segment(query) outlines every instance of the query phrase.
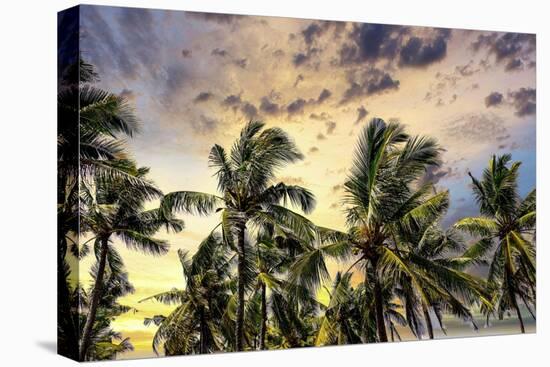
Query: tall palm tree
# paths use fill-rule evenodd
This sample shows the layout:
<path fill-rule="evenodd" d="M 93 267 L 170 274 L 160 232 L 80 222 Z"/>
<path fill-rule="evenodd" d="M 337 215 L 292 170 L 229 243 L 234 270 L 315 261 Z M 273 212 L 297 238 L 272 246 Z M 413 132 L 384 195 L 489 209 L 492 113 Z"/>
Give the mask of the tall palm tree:
<path fill-rule="evenodd" d="M 111 360 L 116 358 L 118 354 L 133 350 L 133 346 L 130 342 L 129 338 L 122 338 L 121 334 L 111 329 L 111 323 L 114 319 L 122 314 L 129 312 L 136 312 L 137 310 L 117 302 L 119 298 L 134 292 L 134 287 L 129 281 L 122 259 L 115 249 L 111 247 L 107 255 L 109 266 L 105 268 L 105 273 L 103 284 L 103 295 L 98 305 L 98 313 L 92 329 L 90 338 L 91 340 L 90 346 L 86 352 L 85 360 Z M 88 301 L 87 293 L 80 289 L 79 301 L 80 303 L 79 318 L 83 319 L 83 315 L 90 305 Z M 97 261 L 92 267 L 90 272 L 93 278 L 97 278 L 97 273 L 99 267 Z M 84 325 L 83 321 L 80 325 Z"/>
<path fill-rule="evenodd" d="M 78 342 L 79 338 L 77 325 L 68 317 L 71 313 L 69 278 L 72 259 L 66 257 L 67 249 L 78 247 L 79 218 L 80 202 L 79 182 L 83 180 L 92 180 L 96 174 L 106 180 L 115 177 L 129 181 L 134 185 L 145 184 L 132 174 L 128 163 L 121 136 L 133 136 L 138 130 L 138 124 L 132 110 L 124 98 L 99 89 L 91 84 L 99 79 L 92 66 L 80 59 L 73 65 L 69 65 L 62 78 L 58 95 L 58 134 L 57 138 L 58 160 L 58 317 L 59 334 L 70 334 L 75 336 L 62 340 L 59 344 L 60 353 L 78 360 Z"/>
<path fill-rule="evenodd" d="M 159 327 L 153 339 L 153 351 L 158 354 L 158 347 L 163 343 L 165 355 L 175 355 L 196 353 L 201 354 L 217 351 L 223 348 L 221 322 L 227 310 L 231 296 L 229 287 L 231 260 L 226 247 L 222 245 L 220 235 L 213 233 L 200 244 L 197 252 L 190 258 L 188 252 L 180 249 L 178 254 L 182 267 L 185 284 L 185 289 L 174 289 L 148 297 L 139 302 L 154 300 L 169 305 L 178 305 L 168 316 L 157 315 L 153 318 L 145 318 L 145 326 L 154 323 Z"/>
<path fill-rule="evenodd" d="M 536 292 L 536 275 L 534 234 L 536 222 L 536 192 L 534 188 L 523 200 L 518 193 L 517 184 L 520 162 L 512 162 L 510 154 L 500 156 L 492 156 L 487 167 L 483 172 L 482 178 L 478 180 L 470 173 L 474 195 L 479 207 L 481 216 L 464 218 L 455 223 L 455 227 L 476 236 L 480 239 L 466 251 L 463 256 L 475 263 L 489 256 L 489 270 L 487 278 L 489 290 L 492 296 L 493 308 L 484 308 L 488 318 L 494 308 L 501 319 L 506 311 L 511 309 L 516 312 L 522 333 L 526 332 L 519 304 L 520 300 L 534 317 L 534 311 Z"/>
<path fill-rule="evenodd" d="M 89 308 L 81 339 L 79 353 L 80 360 L 84 360 L 88 349 L 99 303 L 101 299 L 103 290 L 103 279 L 108 261 L 108 254 L 114 243 L 115 238 L 121 241 L 129 248 L 153 255 L 162 255 L 168 251 L 168 242 L 152 237 L 158 230 L 164 227 L 168 230 L 179 231 L 183 228 L 183 222 L 171 217 L 169 213 L 161 209 L 144 210 L 144 204 L 150 200 L 161 197 L 162 193 L 145 177 L 148 172 L 148 168 L 138 168 L 134 166 L 133 173 L 142 183 L 147 182 L 147 186 L 141 184 L 137 186 L 130 185 L 126 179 L 112 179 L 107 181 L 100 177 L 96 177 L 93 187 L 82 183 L 82 195 L 86 210 L 81 217 L 81 228 L 83 232 L 90 232 L 94 235 L 81 245 L 85 248 L 89 242 L 94 242 L 95 253 L 98 260 L 98 267 L 91 296 Z"/>
<path fill-rule="evenodd" d="M 355 153 L 352 169 L 344 186 L 348 233 L 328 230 L 320 231 L 321 246 L 297 260 L 293 267 L 292 281 L 307 287 L 316 287 L 329 276 L 324 260 L 326 256 L 347 260 L 353 259 L 352 267 L 358 264 L 364 269 L 366 290 L 372 283 L 374 300 L 373 304 L 378 342 L 388 342 L 384 312 L 383 285 L 386 277 L 390 277 L 396 286 L 406 278 L 424 300 L 429 299 L 417 270 L 427 266 L 414 266 L 406 260 L 409 252 L 408 245 L 398 238 L 404 230 L 412 231 L 422 223 L 432 221 L 448 207 L 448 192 L 431 194 L 434 186 L 430 183 L 418 184 L 428 167 L 439 164 L 440 149 L 435 140 L 427 137 L 412 137 L 405 133 L 403 126 L 395 122 L 387 123 L 375 117 L 361 132 Z M 466 287 L 470 281 L 461 274 L 445 269 L 437 268 L 445 273 L 448 287 Z"/>
<path fill-rule="evenodd" d="M 245 240 L 250 224 L 259 227 L 267 223 L 293 231 L 303 237 L 313 236 L 313 229 L 311 223 L 300 215 L 288 209 L 284 205 L 288 200 L 307 214 L 313 210 L 315 201 L 312 193 L 302 187 L 274 182 L 276 172 L 285 165 L 304 158 L 286 132 L 278 128 L 265 128 L 262 122 L 249 122 L 242 130 L 240 136 L 232 146 L 229 157 L 222 146 L 214 145 L 210 152 L 209 159 L 211 167 L 215 168 L 220 195 L 186 191 L 173 192 L 165 196 L 161 205 L 169 211 L 175 210 L 200 215 L 209 215 L 219 211 L 221 218 L 220 224 L 224 241 L 237 255 L 238 284 L 235 329 L 235 350 L 243 351 L 244 337 L 245 296 L 247 282 L 245 278 L 247 259 Z"/>

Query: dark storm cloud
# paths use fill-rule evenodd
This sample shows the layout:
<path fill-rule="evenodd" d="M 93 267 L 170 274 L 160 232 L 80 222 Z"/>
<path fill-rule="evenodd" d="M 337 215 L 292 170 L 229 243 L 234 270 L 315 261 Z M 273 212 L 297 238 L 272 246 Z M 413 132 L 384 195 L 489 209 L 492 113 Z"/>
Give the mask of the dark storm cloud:
<path fill-rule="evenodd" d="M 393 79 L 391 75 L 378 69 L 372 69 L 364 73 L 358 77 L 350 76 L 348 81 L 349 83 L 348 89 L 346 89 L 340 103 L 344 104 L 357 98 L 362 97 L 379 94 L 398 89 L 400 82 L 397 80 Z"/>
<path fill-rule="evenodd" d="M 518 90 L 507 93 L 511 103 L 516 110 L 515 114 L 520 117 L 531 115 L 534 115 L 536 112 L 536 89 L 532 88 L 521 88 Z"/>
<path fill-rule="evenodd" d="M 363 106 L 359 106 L 361 107 L 357 108 L 357 117 L 355 121 L 355 124 L 358 124 L 366 118 L 369 113 Z"/>
<path fill-rule="evenodd" d="M 196 103 L 205 102 L 209 100 L 213 97 L 213 94 L 210 92 L 200 92 L 194 99 L 193 101 Z"/>
<path fill-rule="evenodd" d="M 274 115 L 278 113 L 279 113 L 279 106 L 278 104 L 271 101 L 269 97 L 264 96 L 261 100 L 260 107 L 260 111 L 261 111 L 267 114 Z"/>
<path fill-rule="evenodd" d="M 474 51 L 486 50 L 490 54 L 494 55 L 497 63 L 505 63 L 505 70 L 510 71 L 517 70 L 520 66 L 526 62 L 530 62 L 534 56 L 536 44 L 536 39 L 534 34 L 511 33 L 493 33 L 480 35 L 471 45 Z"/>
<path fill-rule="evenodd" d="M 316 21 L 311 23 L 305 28 L 301 32 L 302 35 L 307 48 L 311 48 L 315 41 L 329 30 L 333 30 L 333 38 L 338 39 L 345 28 L 345 22 L 323 21 Z"/>
<path fill-rule="evenodd" d="M 322 90 L 316 101 L 319 105 L 320 104 L 322 103 L 332 96 L 332 92 L 326 88 Z"/>
<path fill-rule="evenodd" d="M 466 141 L 485 143 L 491 141 L 496 141 L 496 137 L 505 135 L 507 134 L 507 130 L 502 119 L 496 115 L 492 114 L 481 113 L 477 114 L 468 114 L 461 117 L 448 123 L 446 127 L 445 132 L 449 137 Z"/>
<path fill-rule="evenodd" d="M 411 37 L 401 49 L 399 62 L 401 66 L 424 67 L 436 62 L 440 61 L 446 56 L 447 48 L 447 38 L 441 34 L 432 41 L 422 39 L 418 37 Z"/>
<path fill-rule="evenodd" d="M 307 102 L 302 98 L 298 98 L 292 102 L 287 106 L 287 111 L 289 116 L 303 113 L 303 110 Z"/>
<path fill-rule="evenodd" d="M 502 104 L 504 96 L 500 93 L 498 92 L 493 92 L 491 93 L 485 97 L 485 106 L 488 108 L 493 106 L 497 106 L 501 104 Z"/>
<path fill-rule="evenodd" d="M 334 129 L 335 131 L 337 125 L 336 122 L 332 121 L 327 121 L 325 124 L 327 129 L 326 132 L 327 135 L 331 135 L 334 133 Z"/>
<path fill-rule="evenodd" d="M 363 23 L 365 24 L 354 24 L 352 30 L 348 36 L 351 42 L 343 45 L 339 52 L 339 61 L 341 65 L 353 64 L 368 61 L 375 61 L 379 59 L 391 59 L 395 57 L 401 44 L 403 35 L 408 31 L 408 27 L 404 27 L 389 25 Z"/>

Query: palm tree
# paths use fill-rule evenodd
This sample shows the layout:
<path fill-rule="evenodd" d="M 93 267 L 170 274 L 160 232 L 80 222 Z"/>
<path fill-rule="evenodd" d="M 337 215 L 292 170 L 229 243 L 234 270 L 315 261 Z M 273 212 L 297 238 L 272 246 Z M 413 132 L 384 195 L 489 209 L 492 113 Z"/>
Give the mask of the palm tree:
<path fill-rule="evenodd" d="M 517 185 L 520 163 L 511 161 L 511 155 L 507 154 L 500 156 L 492 156 L 488 167 L 483 172 L 481 180 L 476 179 L 470 172 L 474 196 L 479 206 L 481 216 L 464 218 L 455 223 L 455 228 L 463 230 L 479 238 L 463 255 L 474 263 L 484 260 L 485 256 L 490 256 L 489 269 L 487 279 L 489 291 L 492 296 L 492 308 L 484 308 L 488 318 L 494 308 L 501 319 L 506 311 L 511 309 L 516 312 L 522 333 L 526 332 L 519 305 L 520 299 L 534 318 L 536 316 L 530 306 L 535 306 L 536 290 L 536 276 L 534 236 L 536 221 L 536 192 L 534 188 L 523 200 L 518 194 Z"/>
<path fill-rule="evenodd" d="M 144 320 L 145 326 L 154 323 L 159 327 L 153 339 L 153 351 L 158 354 L 158 346 L 164 343 L 165 355 L 174 355 L 196 353 L 202 354 L 220 350 L 223 346 L 221 322 L 227 310 L 231 296 L 230 287 L 230 274 L 231 260 L 228 255 L 226 247 L 222 245 L 221 236 L 214 233 L 207 238 L 201 243 L 197 252 L 190 258 L 187 251 L 178 250 L 178 255 L 182 266 L 185 285 L 185 289 L 174 289 L 148 297 L 140 301 L 154 300 L 169 305 L 178 305 L 168 316 L 159 315 Z"/>
<path fill-rule="evenodd" d="M 168 242 L 151 237 L 164 226 L 167 230 L 180 231 L 183 227 L 183 222 L 172 217 L 166 211 L 158 209 L 148 210 L 143 209 L 145 203 L 150 200 L 161 197 L 162 193 L 149 181 L 145 177 L 148 172 L 148 168 L 138 168 L 134 167 L 132 174 L 138 178 L 141 184 L 137 186 L 130 185 L 126 179 L 113 179 L 106 181 L 101 177 L 96 177 L 93 188 L 82 183 L 82 199 L 87 209 L 81 217 L 81 228 L 83 232 L 90 232 L 94 235 L 81 245 L 85 250 L 89 242 L 94 241 L 94 246 L 98 260 L 98 267 L 91 296 L 89 309 L 81 338 L 79 353 L 80 360 L 84 360 L 91 340 L 91 335 L 103 289 L 103 279 L 108 261 L 108 254 L 113 245 L 113 238 L 119 239 L 129 248 L 153 255 L 162 255 L 168 251 Z M 146 182 L 147 186 L 142 184 Z"/>
<path fill-rule="evenodd" d="M 489 304 L 484 289 L 484 284 L 481 280 L 462 271 L 463 263 L 463 257 L 456 257 L 464 248 L 463 240 L 456 230 L 452 229 L 443 230 L 438 223 L 445 211 L 432 222 L 422 223 L 413 231 L 402 231 L 399 236 L 401 243 L 405 245 L 406 251 L 402 251 L 402 258 L 407 265 L 416 275 L 417 282 L 412 282 L 408 275 L 404 275 L 395 291 L 405 307 L 407 322 L 414 335 L 419 339 L 426 330 L 430 340 L 434 338 L 433 324 L 430 314 L 430 309 L 436 317 L 441 329 L 446 332 L 442 321 L 442 312 L 447 312 L 472 323 L 473 327 L 477 329 L 472 313 L 468 307 L 476 303 Z"/>
<path fill-rule="evenodd" d="M 62 77 L 58 99 L 58 135 L 57 139 L 58 157 L 58 306 L 59 335 L 74 335 L 59 342 L 60 353 L 74 359 L 78 359 L 78 342 L 79 338 L 77 325 L 71 320 L 70 287 L 68 280 L 73 259 L 66 259 L 67 250 L 78 248 L 78 221 L 80 206 L 79 193 L 79 183 L 83 180 L 92 180 L 96 174 L 106 180 L 113 176 L 129 181 L 136 185 L 140 185 L 140 180 L 128 172 L 128 162 L 120 136 L 131 136 L 137 132 L 138 128 L 137 120 L 125 99 L 91 86 L 98 78 L 92 66 L 79 59 L 74 65 L 70 65 Z"/>
<path fill-rule="evenodd" d="M 389 276 L 395 286 L 408 282 L 428 305 L 429 301 L 422 277 L 428 263 L 409 256 L 410 246 L 399 238 L 403 232 L 416 230 L 420 225 L 438 218 L 448 205 L 448 192 L 431 194 L 434 186 L 430 183 L 420 184 L 420 179 L 428 167 L 439 164 L 440 149 L 435 140 L 425 137 L 411 137 L 405 133 L 403 126 L 394 122 L 387 124 L 382 120 L 375 118 L 364 129 L 359 138 L 351 171 L 345 184 L 345 199 L 348 229 L 347 233 L 330 230 L 320 230 L 320 247 L 298 259 L 293 266 L 292 281 L 307 287 L 316 287 L 329 276 L 324 260 L 326 256 L 333 257 L 346 261 L 353 257 L 352 267 L 360 264 L 365 274 L 365 290 L 372 284 L 374 301 L 372 305 L 376 321 L 377 341 L 388 342 L 385 320 L 383 284 Z M 446 279 L 446 286 L 450 289 L 467 288 L 472 280 L 463 274 L 444 267 L 436 267 L 443 274 L 439 278 Z M 435 289 L 438 284 L 433 284 L 431 288 Z M 410 262 L 414 259 L 416 264 Z"/>
<path fill-rule="evenodd" d="M 243 350 L 244 340 L 245 295 L 247 281 L 245 277 L 247 258 L 245 240 L 249 224 L 259 227 L 268 223 L 276 227 L 282 227 L 296 233 L 301 237 L 312 237 L 313 227 L 307 219 L 283 206 L 288 201 L 299 207 L 307 214 L 313 210 L 315 201 L 311 192 L 299 186 L 274 183 L 275 172 L 286 164 L 295 162 L 303 158 L 294 143 L 285 132 L 278 128 L 263 129 L 265 124 L 259 122 L 250 122 L 242 130 L 240 136 L 233 145 L 229 157 L 221 146 L 213 145 L 209 157 L 210 165 L 217 170 L 218 188 L 221 196 L 205 193 L 185 191 L 174 192 L 165 196 L 161 205 L 169 211 L 175 210 L 200 215 L 208 215 L 220 211 L 221 221 L 216 228 L 221 226 L 224 243 L 236 252 L 238 262 L 237 269 L 238 277 L 237 302 L 235 328 L 235 349 L 239 351 Z"/>
<path fill-rule="evenodd" d="M 122 338 L 121 334 L 112 330 L 110 326 L 112 321 L 120 315 L 129 312 L 137 312 L 133 308 L 118 303 L 118 298 L 134 292 L 134 288 L 129 281 L 122 259 L 115 249 L 110 247 L 107 256 L 109 265 L 105 272 L 102 296 L 99 302 L 97 316 L 92 329 L 90 338 L 91 342 L 89 347 L 86 352 L 85 360 L 114 360 L 118 354 L 133 350 L 133 346 L 130 342 L 129 338 Z M 80 309 L 78 314 L 80 318 L 90 306 L 86 292 L 81 289 L 79 295 Z M 97 261 L 92 267 L 90 272 L 93 278 L 97 278 L 97 273 L 99 267 Z"/>

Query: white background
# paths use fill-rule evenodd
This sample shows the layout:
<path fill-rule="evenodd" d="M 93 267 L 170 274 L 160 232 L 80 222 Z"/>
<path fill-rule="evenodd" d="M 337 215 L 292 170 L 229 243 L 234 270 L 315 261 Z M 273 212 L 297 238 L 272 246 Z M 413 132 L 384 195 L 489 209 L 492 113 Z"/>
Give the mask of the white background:
<path fill-rule="evenodd" d="M 56 259 L 55 255 L 56 217 L 55 211 L 56 165 L 56 11 L 78 4 L 74 1 L 51 0 L 34 2 L 29 1 L 5 0 L 1 11 L 0 76 L 0 160 L 0 364 L 4 366 L 64 366 L 76 363 L 55 355 L 56 316 Z M 544 169 L 549 150 L 549 113 L 542 101 L 548 101 L 550 28 L 545 1 L 419 0 L 350 1 L 246 0 L 156 0 L 94 1 L 98 4 L 265 15 L 461 28 L 497 30 L 537 33 L 537 108 L 538 284 L 537 335 L 489 337 L 438 341 L 320 348 L 285 351 L 259 352 L 112 362 L 112 366 L 289 366 L 340 366 L 344 364 L 397 366 L 469 366 L 548 365 L 550 338 L 548 220 L 548 168 Z"/>

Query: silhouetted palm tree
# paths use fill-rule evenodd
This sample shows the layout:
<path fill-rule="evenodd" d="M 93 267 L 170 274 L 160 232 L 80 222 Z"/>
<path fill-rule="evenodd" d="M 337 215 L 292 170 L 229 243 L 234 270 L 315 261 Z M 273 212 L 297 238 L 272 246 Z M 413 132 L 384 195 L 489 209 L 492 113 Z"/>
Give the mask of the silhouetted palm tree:
<path fill-rule="evenodd" d="M 163 198 L 162 206 L 168 210 L 177 210 L 200 215 L 209 215 L 219 211 L 221 218 L 221 228 L 224 242 L 237 253 L 238 264 L 237 269 L 238 283 L 235 333 L 235 350 L 243 351 L 244 339 L 245 294 L 247 281 L 245 277 L 247 258 L 245 239 L 249 223 L 259 227 L 267 224 L 293 231 L 301 237 L 311 237 L 313 232 L 311 223 L 305 218 L 281 205 L 289 201 L 307 213 L 313 209 L 315 201 L 311 192 L 299 186 L 289 185 L 274 182 L 276 171 L 289 163 L 295 162 L 303 158 L 294 143 L 283 130 L 276 128 L 263 129 L 265 124 L 259 122 L 250 122 L 242 130 L 240 136 L 233 145 L 229 157 L 221 146 L 216 145 L 211 149 L 209 157 L 210 165 L 217 170 L 218 188 L 221 195 L 184 191 L 170 193 Z"/>
<path fill-rule="evenodd" d="M 145 177 L 148 172 L 148 168 L 138 168 L 134 167 L 133 175 L 140 180 L 140 185 L 136 186 L 131 185 L 127 180 L 112 178 L 108 182 L 97 176 L 94 185 L 90 187 L 84 184 L 81 188 L 83 192 L 82 196 L 86 209 L 81 216 L 81 228 L 83 233 L 90 232 L 94 235 L 80 246 L 85 249 L 89 242 L 94 241 L 94 246 L 98 260 L 98 267 L 93 290 L 91 296 L 89 308 L 81 339 L 79 353 L 80 360 L 84 360 L 88 348 L 90 344 L 90 338 L 102 292 L 103 278 L 108 260 L 109 249 L 114 245 L 113 241 L 116 237 L 129 248 L 153 255 L 162 255 L 168 251 L 168 245 L 166 241 L 151 237 L 164 226 L 167 230 L 180 231 L 183 227 L 183 222 L 170 217 L 170 213 L 160 209 L 144 210 L 144 205 L 147 201 L 161 197 L 162 193 L 149 181 Z"/>
<path fill-rule="evenodd" d="M 488 317 L 495 310 L 501 319 L 504 313 L 511 309 L 515 311 L 518 317 L 521 333 L 525 332 L 524 321 L 518 304 L 521 300 L 534 318 L 535 314 L 531 306 L 535 306 L 536 282 L 535 247 L 533 242 L 536 222 L 536 191 L 532 190 L 525 198 L 521 199 L 517 191 L 517 184 L 520 162 L 511 162 L 511 155 L 507 154 L 500 156 L 493 156 L 489 162 L 489 166 L 484 170 L 481 180 L 476 179 L 469 173 L 472 181 L 474 195 L 479 206 L 481 216 L 461 219 L 455 224 L 456 228 L 464 230 L 480 239 L 462 255 L 474 263 L 483 261 L 486 255 L 490 257 L 487 281 L 493 307 L 483 307 Z"/>
<path fill-rule="evenodd" d="M 175 355 L 196 353 L 200 354 L 209 353 L 223 349 L 224 345 L 221 322 L 228 308 L 231 296 L 229 284 L 231 264 L 227 249 L 221 242 L 221 236 L 214 233 L 204 240 L 200 245 L 196 253 L 190 258 L 187 251 L 178 250 L 178 255 L 182 266 L 185 285 L 185 289 L 174 289 L 151 296 L 140 301 L 154 300 L 169 305 L 178 305 L 168 316 L 158 315 L 152 318 L 145 319 L 145 326 L 153 323 L 159 326 L 154 336 L 152 345 L 154 352 L 158 354 L 158 347 L 163 343 L 165 355 Z"/>

